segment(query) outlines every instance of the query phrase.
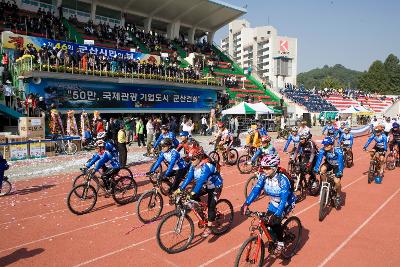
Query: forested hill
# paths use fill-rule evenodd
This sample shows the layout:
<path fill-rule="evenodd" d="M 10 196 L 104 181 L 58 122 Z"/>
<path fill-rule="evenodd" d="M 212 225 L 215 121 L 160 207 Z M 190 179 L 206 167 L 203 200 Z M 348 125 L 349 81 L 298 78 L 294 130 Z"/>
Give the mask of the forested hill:
<path fill-rule="evenodd" d="M 314 86 L 318 88 L 326 88 L 324 87 L 333 88 L 346 88 L 350 86 L 352 88 L 358 88 L 360 79 L 363 74 L 362 72 L 357 71 L 345 68 L 345 67 L 339 64 L 330 67 L 326 65 L 322 68 L 318 68 L 302 73 L 298 74 L 297 79 L 298 85 L 303 84 L 307 88 L 313 88 Z"/>

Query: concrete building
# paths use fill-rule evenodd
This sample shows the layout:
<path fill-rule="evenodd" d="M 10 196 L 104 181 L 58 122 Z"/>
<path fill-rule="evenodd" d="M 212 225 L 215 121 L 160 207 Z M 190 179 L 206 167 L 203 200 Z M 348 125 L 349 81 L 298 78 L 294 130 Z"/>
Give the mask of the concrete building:
<path fill-rule="evenodd" d="M 277 30 L 272 26 L 263 26 L 252 28 L 247 20 L 235 20 L 229 24 L 229 35 L 221 40 L 221 47 L 224 52 L 228 54 L 239 64 L 244 68 L 251 67 L 253 73 L 258 75 L 260 79 L 267 81 L 275 88 L 284 87 L 284 83 L 289 83 L 296 84 L 297 68 L 297 38 L 278 36 Z"/>

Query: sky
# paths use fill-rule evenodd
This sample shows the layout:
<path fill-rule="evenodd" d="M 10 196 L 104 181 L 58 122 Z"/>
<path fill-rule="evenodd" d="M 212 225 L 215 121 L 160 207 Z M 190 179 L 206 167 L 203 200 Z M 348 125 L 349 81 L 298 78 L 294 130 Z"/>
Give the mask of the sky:
<path fill-rule="evenodd" d="M 269 25 L 274 26 L 278 31 L 278 35 L 298 38 L 298 73 L 327 65 L 341 64 L 348 68 L 360 71 L 368 70 L 371 63 L 376 60 L 384 61 L 391 52 L 400 58 L 400 0 L 297 0 L 225 0 L 223 1 L 239 7 L 247 7 L 247 14 L 241 17 L 249 21 L 251 27 Z M 228 25 L 216 32 L 214 41 L 220 44 L 220 40 L 228 34 Z"/>

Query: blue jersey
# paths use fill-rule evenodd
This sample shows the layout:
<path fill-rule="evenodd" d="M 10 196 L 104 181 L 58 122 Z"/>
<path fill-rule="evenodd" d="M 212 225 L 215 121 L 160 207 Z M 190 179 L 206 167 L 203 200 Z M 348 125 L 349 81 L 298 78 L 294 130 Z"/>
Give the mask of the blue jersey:
<path fill-rule="evenodd" d="M 258 131 L 260 136 L 262 137 L 263 136 L 267 136 L 268 134 L 266 129 L 262 127 L 263 128 L 257 128 L 256 131 Z"/>
<path fill-rule="evenodd" d="M 298 145 L 298 144 L 300 141 L 300 135 L 298 134 L 294 136 L 295 135 L 290 134 L 286 143 L 283 151 L 286 152 L 288 147 L 289 147 L 290 144 L 293 140 L 294 148 L 295 149 L 296 149 Z"/>
<path fill-rule="evenodd" d="M 189 183 L 194 179 L 196 184 L 192 191 L 198 195 L 203 185 L 206 185 L 207 189 L 219 188 L 223 185 L 223 180 L 216 168 L 213 164 L 206 162 L 208 163 L 204 163 L 197 167 L 191 166 L 186 177 L 186 178 L 180 187 L 181 190 L 184 190 Z"/>
<path fill-rule="evenodd" d="M 268 207 L 268 211 L 273 212 L 276 216 L 281 217 L 287 209 L 289 207 L 293 207 L 295 203 L 296 198 L 291 189 L 291 186 L 288 178 L 282 173 L 276 173 L 272 179 L 267 177 L 265 174 L 262 173 L 258 175 L 258 179 L 256 184 L 247 198 L 245 204 L 249 205 L 256 199 L 261 192 L 263 188 L 266 194 L 266 195 L 270 196 L 270 201 Z"/>
<path fill-rule="evenodd" d="M 275 148 L 274 148 L 272 144 L 271 144 L 267 147 L 261 147 L 257 149 L 251 160 L 253 162 L 255 162 L 256 161 L 258 157 L 265 155 L 270 155 L 277 154 L 277 152 Z"/>
<path fill-rule="evenodd" d="M 152 167 L 150 171 L 151 172 L 155 172 L 155 171 L 161 164 L 165 159 L 168 163 L 169 163 L 167 171 L 165 172 L 165 176 L 167 176 L 174 170 L 178 170 L 186 168 L 186 162 L 180 157 L 180 153 L 175 149 L 172 149 L 167 152 L 160 152 L 158 159 Z"/>
<path fill-rule="evenodd" d="M 155 148 L 157 148 L 160 143 L 164 138 L 168 138 L 172 140 L 174 148 L 175 146 L 176 148 L 179 144 L 179 142 L 176 138 L 175 134 L 171 132 L 169 132 L 165 134 L 161 134 L 156 141 L 153 146 Z"/>
<path fill-rule="evenodd" d="M 113 157 L 113 156 L 109 151 L 105 151 L 103 152 L 105 153 L 101 154 L 96 153 L 92 158 L 86 165 L 87 168 L 89 168 L 94 164 L 97 162 L 97 163 L 95 166 L 94 171 L 97 171 L 104 166 L 113 168 L 114 169 L 118 169 L 121 167 L 117 159 Z"/>
<path fill-rule="evenodd" d="M 335 132 L 336 132 L 336 130 L 334 126 L 335 125 L 325 125 L 322 130 L 322 134 L 324 134 L 326 130 L 327 133 L 330 129 L 331 130 Z"/>
<path fill-rule="evenodd" d="M 114 144 L 110 142 L 105 142 L 105 149 L 110 152 L 115 159 L 119 160 L 119 153 Z"/>
<path fill-rule="evenodd" d="M 341 135 L 340 135 L 338 143 L 340 144 L 343 143 L 343 145 L 347 146 L 351 148 L 353 144 L 353 134 L 349 133 L 348 134 L 344 133 Z"/>
<path fill-rule="evenodd" d="M 343 129 L 345 128 L 340 128 L 335 132 L 334 136 L 334 140 L 335 139 L 342 137 L 340 136 L 344 134 L 344 133 Z"/>
<path fill-rule="evenodd" d="M 369 139 L 368 138 L 366 145 L 365 143 L 364 148 L 365 150 L 374 139 L 375 143 L 375 147 L 377 148 L 384 149 L 382 150 L 387 151 L 387 139 L 386 135 L 382 133 L 380 136 L 376 136 L 375 134 L 372 134 Z"/>
<path fill-rule="evenodd" d="M 324 148 L 320 149 L 318 154 L 317 161 L 314 167 L 314 172 L 318 172 L 323 159 L 325 157 L 327 163 L 334 166 L 338 166 L 338 169 L 336 174 L 335 172 L 336 177 L 343 174 L 344 164 L 344 160 L 343 151 L 340 147 L 336 147 L 329 151 L 325 151 Z"/>

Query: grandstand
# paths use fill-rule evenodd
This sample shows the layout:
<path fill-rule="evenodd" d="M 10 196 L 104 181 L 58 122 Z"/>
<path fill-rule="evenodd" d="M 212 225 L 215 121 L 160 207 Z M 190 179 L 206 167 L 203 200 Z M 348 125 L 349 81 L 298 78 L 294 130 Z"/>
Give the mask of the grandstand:
<path fill-rule="evenodd" d="M 220 1 L 206 0 L 167 0 L 127 1 L 117 0 L 79 1 L 59 0 L 55 6 L 53 1 L 20 1 L 18 7 L 3 5 L 1 11 L 5 20 L 0 21 L 0 29 L 2 33 L 2 45 L 10 59 L 8 66 L 14 86 L 26 89 L 20 96 L 22 100 L 28 93 L 48 97 L 60 97 L 59 109 L 64 112 L 72 108 L 84 108 L 88 111 L 98 110 L 106 112 L 155 112 L 196 113 L 207 112 L 221 101 L 216 98 L 226 92 L 229 96 L 230 105 L 238 101 L 263 102 L 271 107 L 279 104 L 279 98 L 241 68 L 213 42 L 214 34 L 218 29 L 244 14 L 246 10 Z M 148 103 L 165 94 L 174 94 L 168 99 L 172 105 L 152 104 Z M 131 104 L 119 102 L 129 92 L 137 92 L 138 98 L 130 96 Z M 1 113 L 16 117 L 12 107 L 7 108 L 3 106 Z M 235 77 L 237 83 L 232 86 L 226 84 L 227 77 Z M 104 105 L 106 99 L 116 100 L 114 106 Z M 114 92 L 98 91 L 100 87 L 113 88 Z M 145 96 L 147 92 L 151 92 L 151 96 Z M 78 88 L 76 92 L 69 88 Z M 108 98 L 108 92 L 114 97 Z"/>
<path fill-rule="evenodd" d="M 301 87 L 301 88 L 296 89 L 288 88 L 281 89 L 281 93 L 291 100 L 295 103 L 304 107 L 310 112 L 336 111 L 338 110 L 335 106 L 324 99 L 319 95 L 311 92 L 311 91 Z"/>
<path fill-rule="evenodd" d="M 383 97 L 373 97 L 361 96 L 356 98 L 358 99 L 350 98 L 346 97 L 346 98 L 339 94 L 334 94 L 324 99 L 333 105 L 340 111 L 345 109 L 351 106 L 357 106 L 361 105 L 370 109 L 376 113 L 384 113 L 393 103 L 391 98 Z"/>

